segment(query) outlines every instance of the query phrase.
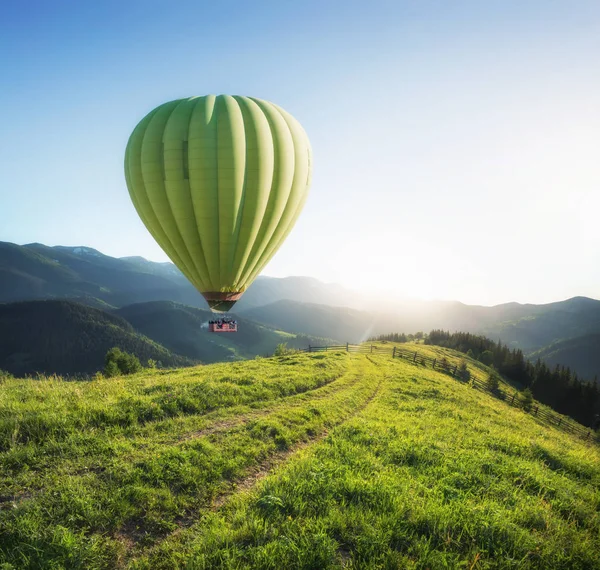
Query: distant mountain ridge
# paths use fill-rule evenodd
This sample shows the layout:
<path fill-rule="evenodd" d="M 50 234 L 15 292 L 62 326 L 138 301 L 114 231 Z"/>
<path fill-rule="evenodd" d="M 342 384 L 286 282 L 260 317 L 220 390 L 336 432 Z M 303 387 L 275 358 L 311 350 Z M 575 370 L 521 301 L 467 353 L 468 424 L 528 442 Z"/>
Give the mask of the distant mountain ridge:
<path fill-rule="evenodd" d="M 595 333 L 554 343 L 528 355 L 531 360 L 540 359 L 552 367 L 559 365 L 567 366 L 577 371 L 578 375 L 586 379 L 600 378 L 600 333 Z"/>
<path fill-rule="evenodd" d="M 170 262 L 152 262 L 138 256 L 119 258 L 107 256 L 92 248 L 81 246 L 72 247 L 60 246 L 50 247 L 36 243 L 21 246 L 7 242 L 0 242 L 0 302 L 39 299 L 73 299 L 95 306 L 106 304 L 116 307 L 145 302 L 168 300 L 203 309 L 209 308 L 203 298 L 176 267 Z M 326 285 L 313 278 L 307 277 L 271 278 L 259 276 L 235 307 L 241 310 L 266 304 L 282 299 L 292 299 L 305 302 L 339 305 L 361 306 L 361 296 L 336 284 Z"/>
<path fill-rule="evenodd" d="M 543 305 L 507 303 L 491 307 L 467 305 L 456 301 L 387 301 L 383 307 L 377 295 L 363 295 L 334 284 L 326 284 L 309 277 L 270 278 L 258 277 L 233 310 L 242 317 L 287 331 L 313 336 L 333 338 L 340 342 L 357 342 L 371 335 L 393 332 L 413 332 L 437 329 L 473 332 L 521 349 L 527 354 L 533 354 L 559 342 L 600 333 L 600 301 L 581 296 Z M 22 246 L 0 241 L 0 303 L 36 299 L 70 299 L 102 310 L 122 308 L 133 304 L 169 301 L 204 310 L 208 308 L 203 298 L 172 263 L 154 263 L 138 256 L 114 258 L 88 247 L 47 246 L 35 243 Z M 575 371 L 584 362 L 594 361 L 592 357 L 577 351 L 570 365 Z M 585 342 L 581 350 L 594 351 L 596 346 Z M 189 314 L 184 318 L 194 320 L 193 314 Z M 588 364 L 580 370 L 589 371 Z"/>

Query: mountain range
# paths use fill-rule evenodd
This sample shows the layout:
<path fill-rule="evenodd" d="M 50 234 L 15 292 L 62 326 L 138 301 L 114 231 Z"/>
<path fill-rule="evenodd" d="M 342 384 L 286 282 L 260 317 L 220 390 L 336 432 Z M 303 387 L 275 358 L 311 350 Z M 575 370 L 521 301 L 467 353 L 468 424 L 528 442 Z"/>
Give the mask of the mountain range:
<path fill-rule="evenodd" d="M 569 366 L 587 379 L 600 372 L 600 301 L 582 297 L 542 305 L 509 303 L 489 307 L 470 305 L 452 301 L 398 300 L 382 306 L 379 297 L 360 294 L 335 284 L 325 284 L 311 277 L 258 278 L 233 309 L 241 322 L 237 340 L 218 338 L 201 328 L 211 315 L 203 298 L 173 264 L 152 262 L 140 257 L 113 258 L 89 247 L 51 247 L 35 243 L 23 246 L 0 241 L 0 303 L 37 300 L 60 300 L 83 304 L 124 320 L 134 331 L 178 357 L 204 362 L 255 355 L 272 349 L 277 342 L 301 343 L 322 342 L 325 337 L 337 342 L 359 342 L 375 335 L 391 332 L 414 332 L 434 329 L 459 330 L 481 334 L 523 350 L 528 357 Z"/>

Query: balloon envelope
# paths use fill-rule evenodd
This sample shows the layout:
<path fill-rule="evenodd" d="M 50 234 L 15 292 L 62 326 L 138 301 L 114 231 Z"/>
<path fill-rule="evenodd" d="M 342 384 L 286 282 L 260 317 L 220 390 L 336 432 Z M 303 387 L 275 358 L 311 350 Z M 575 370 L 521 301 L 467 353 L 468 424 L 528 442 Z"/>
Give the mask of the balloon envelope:
<path fill-rule="evenodd" d="M 243 96 L 210 95 L 172 101 L 159 106 L 143 118 L 130 136 L 125 155 L 125 175 L 131 199 L 141 219 L 153 237 L 174 263 L 207 300 L 211 309 L 218 311 L 229 310 L 279 248 L 297 220 L 307 196 L 311 179 L 311 147 L 303 128 L 291 115 L 273 103 Z"/>

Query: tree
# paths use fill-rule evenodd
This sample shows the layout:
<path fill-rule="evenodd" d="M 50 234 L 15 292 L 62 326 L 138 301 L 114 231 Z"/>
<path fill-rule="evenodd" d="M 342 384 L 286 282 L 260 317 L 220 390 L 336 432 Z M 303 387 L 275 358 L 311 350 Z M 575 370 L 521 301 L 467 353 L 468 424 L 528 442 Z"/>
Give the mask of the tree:
<path fill-rule="evenodd" d="M 112 377 L 120 374 L 125 375 L 133 374 L 142 370 L 142 366 L 139 360 L 135 355 L 122 351 L 118 347 L 114 347 L 106 353 L 105 360 L 104 375 L 107 377 Z"/>
<path fill-rule="evenodd" d="M 459 376 L 465 381 L 469 381 L 471 377 L 471 373 L 468 369 L 466 361 L 463 359 L 461 359 L 458 369 L 459 371 Z"/>
<path fill-rule="evenodd" d="M 530 389 L 528 387 L 519 393 L 519 399 L 521 407 L 527 412 L 531 411 L 533 404 L 534 400 L 533 399 L 533 395 Z"/>
<path fill-rule="evenodd" d="M 489 350 L 485 350 L 485 351 L 481 353 L 479 357 L 479 361 L 488 366 L 492 364 L 494 360 L 494 356 L 493 352 Z"/>
<path fill-rule="evenodd" d="M 120 375 L 120 370 L 118 365 L 115 360 L 108 360 L 105 364 L 103 371 L 104 377 L 112 377 Z"/>
<path fill-rule="evenodd" d="M 498 376 L 494 373 L 493 372 L 488 375 L 488 377 L 486 381 L 486 386 L 489 391 L 495 394 L 499 393 L 499 386 L 500 384 Z"/>

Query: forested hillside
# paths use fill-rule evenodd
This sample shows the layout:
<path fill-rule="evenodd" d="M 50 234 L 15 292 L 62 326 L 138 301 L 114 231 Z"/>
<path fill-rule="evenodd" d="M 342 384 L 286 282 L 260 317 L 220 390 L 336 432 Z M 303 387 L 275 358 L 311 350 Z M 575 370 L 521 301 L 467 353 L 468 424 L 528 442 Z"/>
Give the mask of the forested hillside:
<path fill-rule="evenodd" d="M 26 374 L 43 373 L 53 373 L 67 375 L 93 374 L 104 366 L 104 358 L 107 351 L 115 346 L 134 354 L 145 364 L 150 358 L 166 366 L 183 366 L 193 364 L 194 360 L 174 354 L 150 339 L 136 332 L 130 323 L 119 316 L 79 304 L 65 301 L 31 301 L 6 304 L 0 304 L 0 368 L 19 376 Z"/>
<path fill-rule="evenodd" d="M 164 367 L 183 366 L 200 362 L 206 363 L 271 355 L 279 344 L 284 343 L 290 348 L 305 348 L 310 344 L 328 344 L 329 339 L 287 333 L 243 319 L 239 319 L 239 332 L 234 334 L 215 334 L 208 331 L 208 320 L 215 317 L 211 312 L 167 301 L 135 304 L 116 310 L 101 310 L 69 301 L 31 301 L 0 305 L 0 368 L 19 376 L 26 374 L 51 373 L 75 375 L 90 374 L 102 369 L 106 352 L 114 346 L 135 355 L 145 364 L 151 358 Z"/>
<path fill-rule="evenodd" d="M 550 367 L 539 360 L 534 363 L 527 361 L 520 349 L 511 349 L 501 343 L 497 343 L 485 337 L 466 333 L 451 333 L 440 330 L 433 330 L 426 339 L 426 343 L 454 349 L 464 353 L 486 365 L 492 366 L 520 387 L 526 387 L 530 389 L 537 400 L 550 406 L 559 412 L 570 416 L 585 425 L 590 426 L 594 423 L 594 419 L 600 412 L 600 386 L 596 380 L 583 381 L 567 367 L 561 366 Z"/>
<path fill-rule="evenodd" d="M 558 365 L 569 367 L 572 370 L 577 372 L 579 376 L 587 379 L 600 378 L 600 334 L 591 334 L 556 342 L 539 350 L 528 354 L 528 358 L 533 361 L 540 359 L 552 368 Z"/>
<path fill-rule="evenodd" d="M 310 344 L 327 344 L 330 340 L 313 336 L 291 334 L 238 317 L 238 332 L 233 334 L 221 334 L 209 333 L 207 325 L 209 319 L 214 319 L 215 315 L 209 311 L 175 303 L 163 301 L 131 305 L 117 310 L 116 314 L 122 317 L 132 324 L 136 330 L 160 343 L 174 352 L 205 362 L 215 362 L 228 359 L 246 358 L 258 355 L 272 354 L 278 344 L 285 343 L 291 348 L 305 348 Z"/>

